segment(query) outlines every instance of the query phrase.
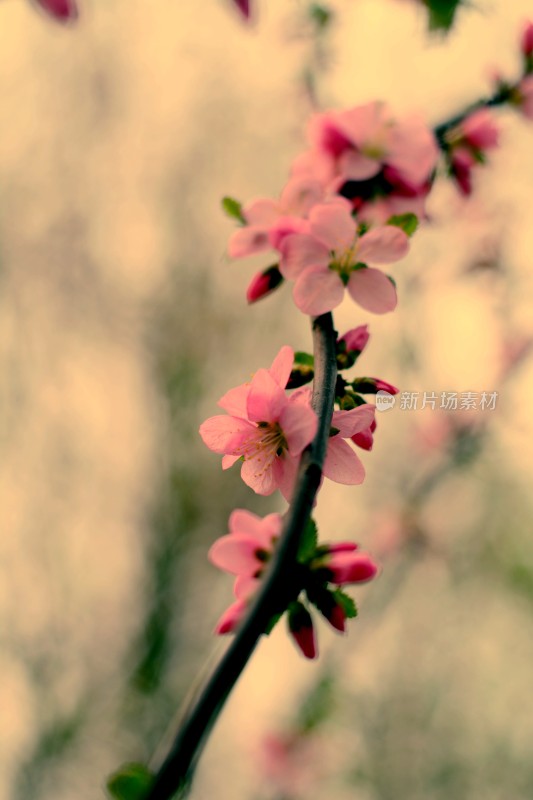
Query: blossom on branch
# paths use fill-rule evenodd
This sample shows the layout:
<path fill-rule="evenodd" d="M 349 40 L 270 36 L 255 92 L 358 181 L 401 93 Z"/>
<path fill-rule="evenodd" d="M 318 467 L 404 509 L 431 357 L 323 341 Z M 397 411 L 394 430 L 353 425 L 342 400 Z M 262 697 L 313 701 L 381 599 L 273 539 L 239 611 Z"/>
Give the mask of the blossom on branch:
<path fill-rule="evenodd" d="M 280 246 L 281 257 L 279 269 L 284 278 L 295 281 L 293 293 L 295 304 L 304 313 L 316 316 L 332 310 L 343 301 L 345 287 L 353 300 L 367 310 L 376 313 L 385 313 L 394 309 L 397 303 L 396 288 L 388 276 L 366 264 L 389 264 L 403 258 L 409 250 L 409 239 L 404 231 L 393 225 L 379 226 L 359 236 L 357 226 L 345 204 L 339 201 L 314 206 L 309 215 L 308 232 L 288 234 L 283 240 Z"/>
<path fill-rule="evenodd" d="M 269 495 L 279 488 L 287 499 L 291 495 L 301 452 L 311 443 L 317 429 L 317 417 L 309 402 L 309 393 L 300 390 L 287 397 L 285 390 L 295 357 L 292 348 L 283 346 L 269 370 L 261 369 L 256 372 L 251 381 L 227 392 L 218 403 L 228 414 L 210 417 L 200 426 L 200 434 L 204 442 L 212 451 L 223 454 L 222 466 L 229 469 L 237 460 L 242 460 L 241 476 L 246 484 L 258 494 Z"/>
<path fill-rule="evenodd" d="M 75 0 L 35 0 L 39 7 L 43 9 L 48 15 L 61 22 L 72 22 L 76 20 L 78 16 L 78 9 Z"/>

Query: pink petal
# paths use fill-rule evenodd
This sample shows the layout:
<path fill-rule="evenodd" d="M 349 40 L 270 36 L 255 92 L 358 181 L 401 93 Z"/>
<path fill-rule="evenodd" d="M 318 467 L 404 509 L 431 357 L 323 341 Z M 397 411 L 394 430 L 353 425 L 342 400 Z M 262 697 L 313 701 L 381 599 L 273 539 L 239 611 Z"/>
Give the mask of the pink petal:
<path fill-rule="evenodd" d="M 344 179 L 358 181 L 367 180 L 374 177 L 380 172 L 382 162 L 378 159 L 366 156 L 354 150 L 351 150 L 344 153 L 340 158 L 338 164 L 339 171 Z"/>
<path fill-rule="evenodd" d="M 307 176 L 295 176 L 289 180 L 284 189 L 281 196 L 280 201 L 281 206 L 287 214 L 293 214 L 297 216 L 305 216 L 314 205 L 322 199 L 324 192 L 322 184 L 314 178 Z"/>
<path fill-rule="evenodd" d="M 278 203 L 268 198 L 261 198 L 251 203 L 243 209 L 243 215 L 249 226 L 253 226 L 268 227 L 275 222 L 280 215 L 281 211 Z"/>
<path fill-rule="evenodd" d="M 330 259 L 328 248 L 311 236 L 304 234 L 291 234 L 284 239 L 280 246 L 281 259 L 279 268 L 281 273 L 286 279 L 293 280 L 297 278 L 305 269 L 311 266 L 320 266 L 327 267 Z"/>
<path fill-rule="evenodd" d="M 225 415 L 217 415 L 206 420 L 200 427 L 199 431 L 202 438 L 207 447 L 216 453 L 225 454 L 231 454 L 235 455 L 240 447 L 250 434 L 252 432 L 256 430 L 256 426 L 245 420 Z"/>
<path fill-rule="evenodd" d="M 261 225 L 252 225 L 240 228 L 234 232 L 230 238 L 228 245 L 228 253 L 231 258 L 241 258 L 256 253 L 271 249 L 271 245 L 268 228 Z"/>
<path fill-rule="evenodd" d="M 282 519 L 280 515 L 276 513 L 270 514 L 262 518 L 244 509 L 235 509 L 231 514 L 229 520 L 229 529 L 230 535 L 245 535 L 255 539 L 256 545 L 267 551 L 272 549 L 273 544 L 273 539 L 278 537 L 280 533 L 282 524 Z"/>
<path fill-rule="evenodd" d="M 215 628 L 215 633 L 220 635 L 233 632 L 244 617 L 247 609 L 246 603 L 244 599 L 239 599 L 227 608 L 220 618 Z"/>
<path fill-rule="evenodd" d="M 396 226 L 390 225 L 386 225 L 371 230 L 359 239 L 356 253 L 358 261 L 365 263 L 387 264 L 395 262 L 399 260 L 405 256 L 409 250 L 409 238 L 405 232 Z"/>
<path fill-rule="evenodd" d="M 222 470 L 226 470 L 230 468 L 240 459 L 240 455 L 224 455 L 222 459 Z"/>
<path fill-rule="evenodd" d="M 234 594 L 238 599 L 247 600 L 253 596 L 257 590 L 260 584 L 260 580 L 241 575 L 236 577 L 233 590 Z"/>
<path fill-rule="evenodd" d="M 231 389 L 222 396 L 218 402 L 217 405 L 227 411 L 230 415 L 244 419 L 247 419 L 247 401 L 250 388 L 249 382 Z"/>
<path fill-rule="evenodd" d="M 334 203 L 330 204 L 321 204 L 314 207 L 311 211 L 309 217 L 311 234 L 321 241 L 328 249 L 341 253 L 353 245 L 356 234 L 356 225 L 347 208 L 343 205 Z"/>
<path fill-rule="evenodd" d="M 270 422 L 277 421 L 282 410 L 288 401 L 284 391 L 272 376 L 268 370 L 264 369 L 260 369 L 255 374 L 251 383 L 247 401 L 247 413 L 250 420 L 256 422 Z"/>
<path fill-rule="evenodd" d="M 258 454 L 244 461 L 241 470 L 241 476 L 245 484 L 258 494 L 266 496 L 271 494 L 279 487 L 275 476 L 273 466 L 276 460 L 275 455 L 263 452 L 259 452 Z"/>
<path fill-rule="evenodd" d="M 285 389 L 291 373 L 294 362 L 294 350 L 289 346 L 283 346 L 277 355 L 268 371 L 273 378 L 283 390 Z"/>
<path fill-rule="evenodd" d="M 416 185 L 422 184 L 430 177 L 439 156 L 439 150 L 434 135 L 422 118 L 413 115 L 410 119 L 403 119 L 401 123 L 396 124 L 391 131 L 391 140 L 389 146 L 389 154 L 386 160 L 388 164 L 398 169 L 404 179 Z"/>
<path fill-rule="evenodd" d="M 300 455 L 304 448 L 311 443 L 316 433 L 318 422 L 316 413 L 312 408 L 303 404 L 297 397 L 294 402 L 291 397 L 288 404 L 283 410 L 280 416 L 280 424 L 287 442 L 289 453 L 292 456 Z"/>
<path fill-rule="evenodd" d="M 342 438 L 349 438 L 355 434 L 368 429 L 374 420 L 375 414 L 375 407 L 371 404 L 364 404 L 353 409 L 342 411 L 334 411 L 332 418 L 332 427 L 337 428 L 339 432 L 338 436 Z"/>
<path fill-rule="evenodd" d="M 344 295 L 344 287 L 338 273 L 323 267 L 309 267 L 298 277 L 293 290 L 293 296 L 296 306 L 303 312 L 312 316 L 317 316 L 330 311 L 342 302 Z"/>
<path fill-rule="evenodd" d="M 345 110 L 339 113 L 337 119 L 337 125 L 340 131 L 355 145 L 360 149 L 375 140 L 383 138 L 383 132 L 388 126 L 390 115 L 386 104 L 381 101 L 374 101 Z"/>
<path fill-rule="evenodd" d="M 396 307 L 397 301 L 396 289 L 387 276 L 379 270 L 370 267 L 355 270 L 351 273 L 347 288 L 351 297 L 364 309 L 379 314 L 390 312 Z"/>
<path fill-rule="evenodd" d="M 244 534 L 232 533 L 216 540 L 208 552 L 208 557 L 212 564 L 223 570 L 236 575 L 245 575 L 249 577 L 255 577 L 263 568 L 265 563 L 257 557 L 258 551 L 263 550 L 255 537 Z"/>
<path fill-rule="evenodd" d="M 289 452 L 284 452 L 281 457 L 274 459 L 273 468 L 274 478 L 282 495 L 287 502 L 291 502 L 298 473 L 300 458 L 290 456 Z"/>
<path fill-rule="evenodd" d="M 329 438 L 327 453 L 323 470 L 325 477 L 342 484 L 355 485 L 362 483 L 365 476 L 365 471 L 362 463 L 359 458 L 349 445 L 340 436 Z"/>

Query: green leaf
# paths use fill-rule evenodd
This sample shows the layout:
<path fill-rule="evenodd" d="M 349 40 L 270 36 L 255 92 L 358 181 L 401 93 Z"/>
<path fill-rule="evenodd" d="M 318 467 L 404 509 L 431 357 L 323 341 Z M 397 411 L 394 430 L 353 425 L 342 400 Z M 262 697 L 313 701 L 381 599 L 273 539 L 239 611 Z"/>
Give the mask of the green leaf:
<path fill-rule="evenodd" d="M 331 21 L 334 13 L 324 5 L 316 3 L 312 3 L 309 7 L 308 12 L 311 19 L 316 25 L 318 29 L 322 30 L 326 28 Z"/>
<path fill-rule="evenodd" d="M 355 601 L 341 589 L 337 588 L 331 592 L 337 604 L 341 606 L 347 618 L 355 618 L 358 613 Z"/>
<path fill-rule="evenodd" d="M 273 630 L 283 615 L 283 613 L 278 613 L 273 615 L 269 621 L 264 631 L 265 635 L 269 635 Z"/>
<path fill-rule="evenodd" d="M 116 800 L 144 800 L 153 781 L 153 775 L 146 766 L 140 763 L 127 763 L 122 766 L 108 779 L 107 788 L 109 795 Z"/>
<path fill-rule="evenodd" d="M 392 225 L 398 227 L 404 231 L 408 236 L 412 236 L 417 230 L 419 222 L 418 217 L 413 213 L 406 213 L 404 214 L 394 215 L 389 218 L 387 222 L 388 225 Z"/>
<path fill-rule="evenodd" d="M 234 198 L 226 196 L 222 200 L 222 207 L 224 211 L 229 217 L 237 220 L 242 224 L 246 224 L 246 221 L 243 215 L 242 210 L 242 204 Z"/>
<path fill-rule="evenodd" d="M 430 31 L 435 31 L 448 32 L 454 24 L 456 12 L 462 3 L 461 0 L 423 0 L 428 10 L 428 26 Z"/>
<path fill-rule="evenodd" d="M 298 553 L 298 561 L 301 563 L 306 563 L 314 557 L 317 548 L 318 540 L 318 533 L 316 524 L 311 518 L 307 524 L 300 541 Z"/>
<path fill-rule="evenodd" d="M 294 355 L 294 363 L 305 366 L 314 367 L 314 359 L 313 355 L 301 351 L 297 351 Z"/>

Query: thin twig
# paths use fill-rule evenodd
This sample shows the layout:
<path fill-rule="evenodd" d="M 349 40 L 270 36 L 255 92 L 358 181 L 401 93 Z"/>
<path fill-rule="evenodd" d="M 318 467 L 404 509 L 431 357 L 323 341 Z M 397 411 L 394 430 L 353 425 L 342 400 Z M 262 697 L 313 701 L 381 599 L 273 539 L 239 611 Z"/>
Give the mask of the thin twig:
<path fill-rule="evenodd" d="M 247 615 L 221 659 L 183 719 L 170 751 L 157 773 L 146 800 L 168 800 L 178 793 L 180 798 L 186 797 L 197 761 L 209 734 L 225 702 L 273 617 L 283 612 L 298 595 L 301 589 L 297 557 L 301 536 L 311 515 L 314 502 L 320 484 L 333 410 L 337 369 L 335 350 L 336 335 L 331 314 L 325 314 L 313 320 L 313 336 L 315 371 L 312 405 L 318 416 L 318 431 L 312 443 L 304 452 L 300 464 L 294 496 L 284 521 L 284 527 L 270 567 Z"/>

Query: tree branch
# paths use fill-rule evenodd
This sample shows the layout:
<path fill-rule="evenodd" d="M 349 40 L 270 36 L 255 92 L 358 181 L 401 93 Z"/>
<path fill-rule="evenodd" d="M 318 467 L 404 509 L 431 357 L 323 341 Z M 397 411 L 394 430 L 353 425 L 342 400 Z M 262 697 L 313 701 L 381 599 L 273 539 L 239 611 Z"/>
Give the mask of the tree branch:
<path fill-rule="evenodd" d="M 314 440 L 302 455 L 293 499 L 284 520 L 283 530 L 270 567 L 264 578 L 247 615 L 221 659 L 202 689 L 185 714 L 170 751 L 158 771 L 146 800 L 168 800 L 178 793 L 181 799 L 187 795 L 196 764 L 210 732 L 225 702 L 251 656 L 260 638 L 266 631 L 273 616 L 285 611 L 291 601 L 296 599 L 301 589 L 297 557 L 301 535 L 311 515 L 316 495 L 319 489 L 333 412 L 337 369 L 335 348 L 336 336 L 331 313 L 312 320 L 315 372 L 313 388 L 312 405 L 318 416 L 318 429 Z"/>

